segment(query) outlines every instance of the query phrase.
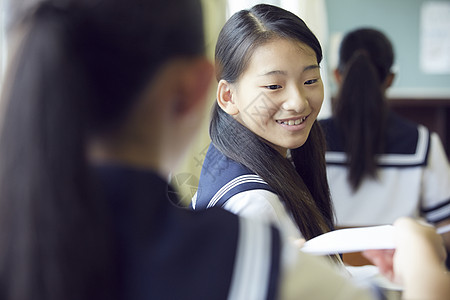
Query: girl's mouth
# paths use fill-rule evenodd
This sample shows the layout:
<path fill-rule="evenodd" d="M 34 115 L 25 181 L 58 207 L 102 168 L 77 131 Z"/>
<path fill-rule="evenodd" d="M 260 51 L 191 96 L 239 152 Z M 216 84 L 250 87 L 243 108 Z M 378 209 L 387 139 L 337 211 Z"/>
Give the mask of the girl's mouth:
<path fill-rule="evenodd" d="M 282 120 L 277 120 L 275 121 L 279 124 L 291 126 L 298 125 L 302 124 L 307 118 L 309 116 L 307 116 L 296 119 Z"/>

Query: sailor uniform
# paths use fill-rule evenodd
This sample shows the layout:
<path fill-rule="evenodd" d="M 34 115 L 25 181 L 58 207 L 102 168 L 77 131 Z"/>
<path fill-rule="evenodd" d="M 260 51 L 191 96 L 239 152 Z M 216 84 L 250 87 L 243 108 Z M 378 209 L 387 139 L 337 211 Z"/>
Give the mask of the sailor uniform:
<path fill-rule="evenodd" d="M 167 194 L 173 191 L 164 180 L 151 171 L 115 165 L 95 167 L 95 173 L 98 179 L 98 192 L 107 199 L 112 211 L 112 230 L 117 251 L 116 262 L 119 267 L 119 298 L 136 300 L 153 299 L 228 299 L 232 300 L 289 299 L 300 299 L 371 300 L 378 299 L 380 289 L 370 283 L 363 287 L 336 272 L 330 265 L 316 257 L 299 252 L 297 248 L 288 243 L 283 243 L 277 229 L 264 223 L 240 217 L 218 208 L 195 212 L 172 205 Z M 322 288 L 325 281 L 327 288 Z"/>
<path fill-rule="evenodd" d="M 342 136 L 337 127 L 333 118 L 320 121 L 325 133 L 327 141 L 327 149 L 326 156 L 328 180 L 338 226 L 361 226 L 392 223 L 401 216 L 418 217 L 423 217 L 428 221 L 434 223 L 450 218 L 450 167 L 440 139 L 436 133 L 430 133 L 426 127 L 409 122 L 390 112 L 388 116 L 387 138 L 385 146 L 385 151 L 377 156 L 377 178 L 365 178 L 358 190 L 354 192 L 348 182 L 347 156 L 343 149 Z"/>
<path fill-rule="evenodd" d="M 241 164 L 229 159 L 211 144 L 208 150 L 204 160 L 197 193 L 194 196 L 191 203 L 191 208 L 195 210 L 204 210 L 215 206 L 220 207 L 239 215 L 272 223 L 282 230 L 284 235 L 292 239 L 298 239 L 303 237 L 292 216 L 273 189 L 260 177 Z"/>
<path fill-rule="evenodd" d="M 254 173 L 244 166 L 226 157 L 211 143 L 208 150 L 203 163 L 198 191 L 191 204 L 193 209 L 198 210 L 207 209 L 215 206 L 222 207 L 230 198 L 239 193 L 244 191 L 256 189 L 261 189 L 274 192 L 272 188 L 259 176 Z"/>
<path fill-rule="evenodd" d="M 121 299 L 273 299 L 277 297 L 280 272 L 280 260 L 281 244 L 278 231 L 273 227 L 240 218 L 223 210 L 214 208 L 207 211 L 195 212 L 173 206 L 167 198 L 169 188 L 167 183 L 155 174 L 149 171 L 119 166 L 103 166 L 96 169 L 100 184 L 100 190 L 112 207 L 116 246 L 119 250 L 117 261 L 120 267 Z"/>
<path fill-rule="evenodd" d="M 282 252 L 282 259 L 288 266 L 292 267 L 293 263 L 289 257 L 293 255 L 289 251 L 299 253 L 298 248 L 292 241 L 303 237 L 292 216 L 288 211 L 278 196 L 268 184 L 260 177 L 241 164 L 234 161 L 223 155 L 212 143 L 209 147 L 204 160 L 197 193 L 194 196 L 191 203 L 191 208 L 195 210 L 203 210 L 215 207 L 221 207 L 235 214 L 256 220 L 275 224 L 280 229 L 283 239 L 288 243 L 284 246 L 292 250 Z M 327 261 L 328 265 L 342 276 L 348 278 L 349 273 L 345 268 L 342 262 L 335 264 L 331 264 Z M 323 295 L 318 294 L 314 297 L 306 292 L 307 298 L 316 299 L 322 299 Z M 336 299 L 340 297 L 329 293 L 329 298 Z M 304 279 L 311 284 L 311 279 Z M 298 279 L 295 284 L 300 284 L 300 279 Z M 375 292 L 379 293 L 376 287 Z M 303 276 L 298 274 L 299 278 Z M 341 285 L 344 282 L 339 281 Z"/>

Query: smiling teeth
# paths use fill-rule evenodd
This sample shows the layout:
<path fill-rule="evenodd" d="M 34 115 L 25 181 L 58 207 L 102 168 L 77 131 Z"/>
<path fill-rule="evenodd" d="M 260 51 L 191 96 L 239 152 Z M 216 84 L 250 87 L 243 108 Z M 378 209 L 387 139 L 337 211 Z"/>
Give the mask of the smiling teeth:
<path fill-rule="evenodd" d="M 282 121 L 277 120 L 277 123 L 285 125 L 293 126 L 294 125 L 298 125 L 302 123 L 306 120 L 306 117 L 305 117 L 298 119 L 294 120 Z"/>

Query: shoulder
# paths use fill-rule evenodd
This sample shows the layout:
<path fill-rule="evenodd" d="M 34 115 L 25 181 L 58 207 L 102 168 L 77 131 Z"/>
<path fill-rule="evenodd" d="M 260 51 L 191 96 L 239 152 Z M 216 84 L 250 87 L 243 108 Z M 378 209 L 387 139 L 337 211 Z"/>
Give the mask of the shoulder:
<path fill-rule="evenodd" d="M 333 118 L 329 118 L 327 119 L 323 119 L 319 121 L 319 123 L 324 133 L 327 145 L 327 151 L 343 151 L 342 136 L 336 125 L 335 119 Z"/>
<path fill-rule="evenodd" d="M 434 132 L 433 131 L 430 135 L 430 141 L 428 158 L 427 165 L 432 167 L 435 168 L 444 170 L 446 170 L 442 172 L 445 172 L 450 174 L 449 169 L 449 162 L 445 150 L 438 134 Z"/>
<path fill-rule="evenodd" d="M 139 278 L 146 278 L 150 280 L 140 286 L 151 295 L 164 295 L 164 298 L 177 299 L 186 298 L 186 294 L 193 299 L 226 299 L 228 294 L 228 299 L 276 299 L 269 295 L 275 295 L 278 287 L 281 241 L 278 231 L 274 227 L 238 216 L 219 208 L 213 208 L 202 211 L 193 211 L 176 207 L 171 207 L 168 212 L 160 212 L 155 219 L 159 221 L 148 229 L 154 234 L 137 237 L 138 247 L 126 242 L 128 256 L 137 268 Z M 136 236 L 135 232 L 128 232 L 125 239 L 130 240 L 130 236 Z M 178 288 L 174 289 L 170 286 L 170 282 L 177 282 Z M 195 277 L 190 273 L 195 265 Z M 210 270 L 221 270 L 212 275 Z"/>
<path fill-rule="evenodd" d="M 249 190 L 257 189 L 272 190 L 270 186 L 260 177 L 244 166 L 228 158 L 219 151 L 211 144 L 205 158 L 200 177 L 197 193 L 193 200 L 192 205 L 192 209 L 207 209 L 216 206 L 222 206 L 230 198 L 239 193 Z"/>
<path fill-rule="evenodd" d="M 230 197 L 223 207 L 224 208 L 229 211 L 243 216 L 254 217 L 265 220 L 277 221 L 277 210 L 279 210 L 278 206 L 280 206 L 281 202 L 277 194 L 267 190 L 255 189 L 253 190 L 245 191 L 237 194 L 232 197 Z"/>
<path fill-rule="evenodd" d="M 214 207 L 208 210 L 198 211 L 188 211 L 184 212 L 196 223 L 195 228 L 185 229 L 192 248 L 189 252 L 190 259 L 198 263 L 197 268 L 201 268 L 206 272 L 199 282 L 204 289 L 211 289 L 210 281 L 216 282 L 219 276 L 223 277 L 223 282 L 229 281 L 228 299 L 275 299 L 278 289 L 280 269 L 282 243 L 279 231 L 274 227 L 262 221 L 238 216 L 219 208 Z M 217 298 L 217 292 L 212 291 L 208 299 Z M 221 270 L 220 274 L 211 275 L 211 269 Z M 198 242 L 192 243 L 193 239 Z M 224 273 L 229 275 L 224 277 Z M 229 273 L 223 272 L 229 270 Z"/>
<path fill-rule="evenodd" d="M 291 214 L 277 194 L 266 190 L 253 190 L 240 193 L 232 197 L 224 204 L 223 208 L 236 214 L 276 225 L 281 231 L 284 236 L 295 239 L 301 238 L 302 235 Z"/>
<path fill-rule="evenodd" d="M 240 217 L 240 228 L 239 243 L 236 255 L 236 266 L 228 299 L 276 299 L 279 289 L 282 245 L 282 241 L 279 231 L 274 227 L 257 220 Z"/>
<path fill-rule="evenodd" d="M 430 155 L 433 155 L 438 157 L 438 158 L 448 162 L 448 161 L 442 142 L 438 134 L 434 132 L 432 132 L 430 136 Z"/>
<path fill-rule="evenodd" d="M 379 160 L 380 166 L 407 167 L 426 166 L 430 152 L 431 140 L 431 132 L 424 126 L 407 120 L 399 116 L 394 113 L 390 113 L 388 117 L 386 144 L 386 149 L 383 155 L 380 156 Z"/>
<path fill-rule="evenodd" d="M 428 147 L 429 141 L 429 132 L 427 128 L 421 125 L 414 123 L 399 116 L 394 113 L 390 113 L 388 116 L 387 126 L 386 147 L 386 154 L 414 154 L 424 147 Z"/>

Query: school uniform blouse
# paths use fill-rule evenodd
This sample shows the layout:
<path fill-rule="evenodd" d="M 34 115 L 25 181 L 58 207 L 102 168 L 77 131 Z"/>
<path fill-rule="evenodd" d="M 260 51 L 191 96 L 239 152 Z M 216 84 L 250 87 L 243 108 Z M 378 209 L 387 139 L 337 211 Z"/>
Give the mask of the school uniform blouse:
<path fill-rule="evenodd" d="M 211 143 L 206 154 L 203 164 L 197 192 L 192 199 L 190 207 L 194 210 L 203 210 L 215 207 L 220 207 L 233 213 L 241 216 L 246 217 L 274 225 L 280 230 L 284 239 L 291 243 L 303 237 L 303 236 L 296 224 L 292 215 L 278 196 L 274 191 L 263 179 L 241 164 L 225 156 Z M 331 264 L 338 270 L 347 276 L 349 274 L 339 256 L 335 257 L 340 260 L 340 264 Z"/>
<path fill-rule="evenodd" d="M 301 253 L 289 243 L 282 243 L 278 230 L 262 222 L 239 217 L 221 209 L 212 208 L 207 211 L 195 212 L 172 205 L 168 199 L 168 193 L 171 189 L 165 181 L 151 171 L 115 165 L 96 167 L 100 195 L 105 196 L 112 209 L 113 232 L 117 249 L 117 262 L 119 266 L 121 298 L 137 300 L 144 299 L 256 299 L 339 299 L 344 300 L 377 299 L 379 290 L 370 285 L 362 287 L 358 286 L 336 272 L 329 265 L 318 258 Z M 327 288 L 323 288 L 325 282 Z"/>
<path fill-rule="evenodd" d="M 336 126 L 334 118 L 320 121 L 326 135 L 328 149 L 326 153 L 327 173 L 332 199 L 335 208 L 336 222 L 337 226 L 361 226 L 381 224 L 392 224 L 399 216 L 424 217 L 428 222 L 435 223 L 450 218 L 450 167 L 440 139 L 436 133 L 431 133 L 424 126 L 415 124 L 405 120 L 391 112 L 388 117 L 386 151 L 377 157 L 378 166 L 376 179 L 368 178 L 364 179 L 359 189 L 354 193 L 347 180 L 348 172 L 346 164 L 347 156 L 343 150 L 342 137 Z"/>
<path fill-rule="evenodd" d="M 202 210 L 217 206 L 236 214 L 243 216 L 261 220 L 265 222 L 275 224 L 283 233 L 288 239 L 298 239 L 303 237 L 292 216 L 278 196 L 273 190 L 260 176 L 255 174 L 243 165 L 232 160 L 225 156 L 211 143 L 208 150 L 203 163 L 198 189 L 191 202 L 191 208 L 195 210 Z"/>

